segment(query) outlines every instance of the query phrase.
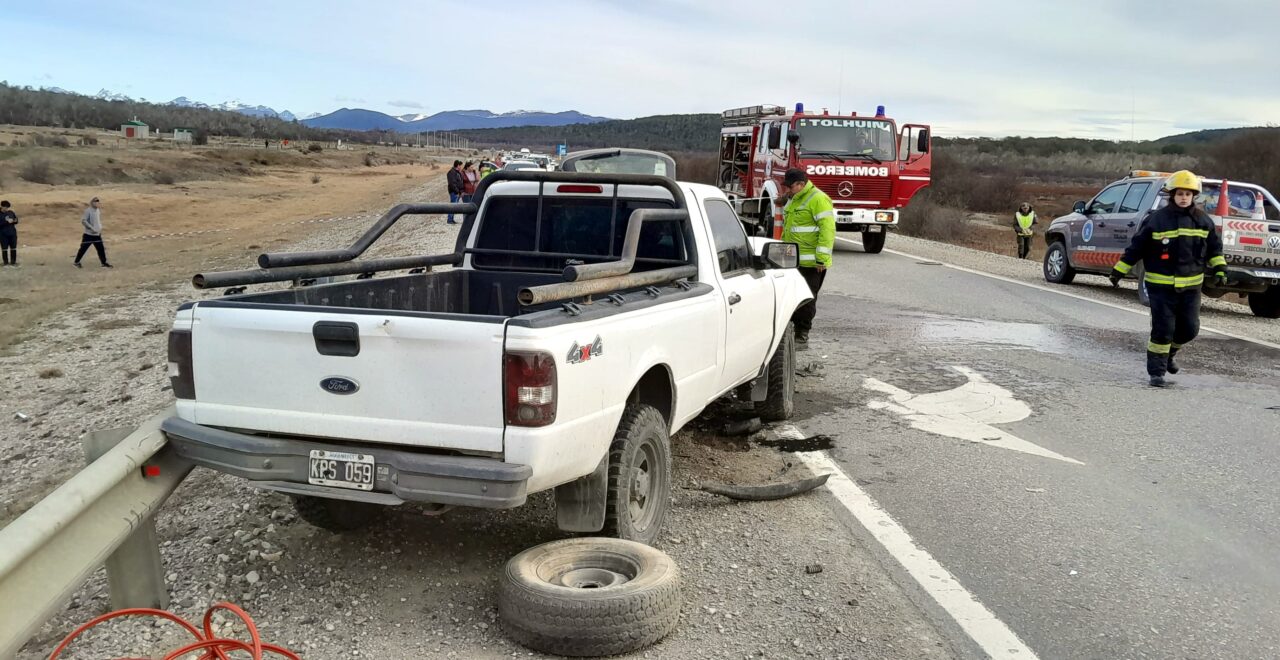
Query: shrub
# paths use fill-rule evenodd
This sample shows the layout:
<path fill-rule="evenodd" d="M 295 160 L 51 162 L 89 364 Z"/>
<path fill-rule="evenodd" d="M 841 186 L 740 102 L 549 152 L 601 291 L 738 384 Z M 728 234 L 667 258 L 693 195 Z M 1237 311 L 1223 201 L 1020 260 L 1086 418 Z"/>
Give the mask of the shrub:
<path fill-rule="evenodd" d="M 681 152 L 679 153 L 671 154 L 676 163 L 676 168 L 679 179 L 685 181 L 715 185 L 717 181 L 719 162 L 717 153 L 693 152 Z"/>
<path fill-rule="evenodd" d="M 376 155 L 372 152 L 366 153 L 363 159 L 364 165 L 370 167 L 375 166 L 377 162 L 374 156 Z"/>
<path fill-rule="evenodd" d="M 898 230 L 906 235 L 933 240 L 952 242 L 961 241 L 970 235 L 973 229 L 963 211 L 939 204 L 931 199 L 916 199 L 902 211 Z"/>
<path fill-rule="evenodd" d="M 91 136 L 83 136 L 76 141 L 79 146 L 94 146 L 98 144 L 98 138 Z"/>
<path fill-rule="evenodd" d="M 323 147 L 319 144 L 312 143 L 307 147 L 307 151 L 314 153 L 318 153 L 323 151 Z"/>
<path fill-rule="evenodd" d="M 313 174 L 311 177 L 311 183 L 313 184 L 317 184 L 321 181 L 321 177 L 317 174 Z"/>
<path fill-rule="evenodd" d="M 38 377 L 42 379 L 46 379 L 59 378 L 64 376 L 64 372 L 58 368 L 46 368 L 38 372 Z"/>
<path fill-rule="evenodd" d="M 33 183 L 48 184 L 52 183 L 51 168 L 48 160 L 40 157 L 33 157 L 20 169 L 19 176 L 23 179 Z"/>
<path fill-rule="evenodd" d="M 1259 129 L 1228 141 L 1212 149 L 1210 153 L 1210 159 L 1213 170 L 1205 174 L 1255 183 L 1263 186 L 1274 194 L 1280 193 L 1280 160 L 1275 155 L 1280 152 L 1280 129 Z"/>
<path fill-rule="evenodd" d="M 33 141 L 37 146 L 48 147 L 60 147 L 65 148 L 70 146 L 68 140 L 64 137 L 53 135 L 48 135 L 37 133 L 32 136 Z"/>
<path fill-rule="evenodd" d="M 172 185 L 176 183 L 176 177 L 172 172 L 166 171 L 158 171 L 153 174 L 153 179 L 155 183 L 163 185 Z"/>
<path fill-rule="evenodd" d="M 114 164 L 115 162 L 114 158 L 108 157 L 105 161 L 109 164 Z"/>

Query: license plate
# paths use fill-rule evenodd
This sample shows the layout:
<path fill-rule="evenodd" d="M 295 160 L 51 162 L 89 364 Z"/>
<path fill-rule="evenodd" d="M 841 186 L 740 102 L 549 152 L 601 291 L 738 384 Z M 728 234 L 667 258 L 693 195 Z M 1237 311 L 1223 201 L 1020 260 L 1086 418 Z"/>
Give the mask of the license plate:
<path fill-rule="evenodd" d="M 878 233 L 882 231 L 882 227 L 877 225 L 867 226 L 866 231 L 870 233 Z"/>
<path fill-rule="evenodd" d="M 373 456 L 360 454 L 320 450 L 310 450 L 308 483 L 317 485 L 364 490 L 372 490 L 374 483 L 375 462 Z"/>

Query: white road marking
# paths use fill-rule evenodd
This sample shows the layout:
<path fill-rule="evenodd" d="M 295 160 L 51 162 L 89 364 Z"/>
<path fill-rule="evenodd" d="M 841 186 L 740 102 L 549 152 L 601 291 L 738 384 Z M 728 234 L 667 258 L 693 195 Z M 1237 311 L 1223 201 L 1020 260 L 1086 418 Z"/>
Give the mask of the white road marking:
<path fill-rule="evenodd" d="M 931 433 L 1034 455 L 1079 465 L 1084 465 L 1081 461 L 1067 457 L 1017 437 L 992 425 L 1019 421 L 1030 416 L 1031 408 L 1007 390 L 991 382 L 972 369 L 960 366 L 950 367 L 967 377 L 969 382 L 955 389 L 916 395 L 874 378 L 866 378 L 863 388 L 889 395 L 890 401 L 874 400 L 867 403 L 868 408 L 888 411 L 903 416 L 914 428 Z"/>
<path fill-rule="evenodd" d="M 929 261 L 956 270 L 1072 298 L 1140 315 L 1146 317 L 1150 314 L 1145 308 L 1137 309 L 1127 306 L 1097 299 L 1056 288 L 1031 283 L 986 272 L 918 256 L 885 247 L 882 251 L 919 261 Z M 1202 325 L 1201 330 L 1279 350 L 1279 344 Z M 861 242 L 836 236 L 835 240 L 862 247 Z"/>
<path fill-rule="evenodd" d="M 991 658 L 998 660 L 1036 660 L 1037 656 L 1011 629 L 975 597 L 946 569 L 925 550 L 916 544 L 909 534 L 863 490 L 853 482 L 835 462 L 822 451 L 795 454 L 816 474 L 831 473 L 825 486 L 835 497 L 888 552 L 938 605 L 952 617 L 965 633 Z M 803 434 L 793 425 L 780 425 L 774 428 L 779 436 L 796 439 L 803 438 Z"/>

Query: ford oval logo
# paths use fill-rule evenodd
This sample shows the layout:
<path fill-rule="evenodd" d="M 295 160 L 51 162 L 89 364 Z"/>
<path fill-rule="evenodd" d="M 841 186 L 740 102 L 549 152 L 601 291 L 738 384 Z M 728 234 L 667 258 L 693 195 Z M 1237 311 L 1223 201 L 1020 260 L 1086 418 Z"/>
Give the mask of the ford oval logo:
<path fill-rule="evenodd" d="M 335 377 L 328 377 L 320 381 L 320 387 L 325 391 L 333 394 L 344 395 L 352 394 L 358 391 L 359 387 L 358 383 L 351 379 L 343 377 L 333 376 Z"/>

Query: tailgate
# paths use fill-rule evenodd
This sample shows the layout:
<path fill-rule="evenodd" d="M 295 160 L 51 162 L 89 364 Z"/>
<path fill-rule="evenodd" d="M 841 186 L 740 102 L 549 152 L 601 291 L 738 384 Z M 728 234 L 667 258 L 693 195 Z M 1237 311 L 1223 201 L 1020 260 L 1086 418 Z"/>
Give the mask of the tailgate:
<path fill-rule="evenodd" d="M 308 436 L 491 452 L 502 452 L 503 420 L 501 387 L 504 319 L 497 317 L 433 317 L 272 307 L 215 303 L 198 304 L 193 311 L 192 352 L 195 392 L 194 422 L 205 425 Z"/>
<path fill-rule="evenodd" d="M 1234 269 L 1242 270 L 1260 278 L 1269 279 L 1280 278 L 1280 222 L 1263 219 L 1244 219 L 1231 217 L 1221 220 L 1220 231 L 1223 239 L 1224 251 L 1229 266 Z"/>

